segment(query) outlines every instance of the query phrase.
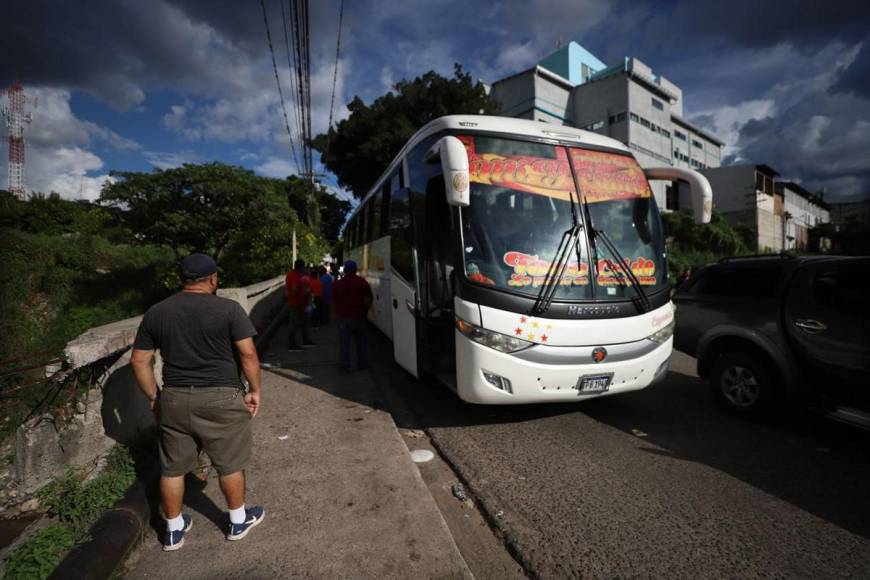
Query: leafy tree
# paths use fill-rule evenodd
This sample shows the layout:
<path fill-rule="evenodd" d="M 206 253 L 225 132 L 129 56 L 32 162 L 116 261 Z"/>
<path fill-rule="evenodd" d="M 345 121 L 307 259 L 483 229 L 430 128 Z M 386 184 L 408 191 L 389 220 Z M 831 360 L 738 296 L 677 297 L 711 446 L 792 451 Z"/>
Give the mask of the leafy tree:
<path fill-rule="evenodd" d="M 831 242 L 831 252 L 839 254 L 857 256 L 863 256 L 870 255 L 870 212 L 849 215 L 843 222 L 835 225 L 830 223 L 821 224 L 810 230 L 810 240 L 817 240 L 821 238 L 828 238 Z"/>
<path fill-rule="evenodd" d="M 739 227 L 735 228 L 720 214 L 714 210 L 709 224 L 695 224 L 691 211 L 662 213 L 662 220 L 667 243 L 670 276 L 676 276 L 683 272 L 717 260 L 724 257 L 751 253 L 751 248 L 746 244 L 745 234 Z"/>
<path fill-rule="evenodd" d="M 263 220 L 266 189 L 264 180 L 248 169 L 216 163 L 186 164 L 181 167 L 148 173 L 140 172 L 112 172 L 117 182 L 105 184 L 100 196 L 100 203 L 124 209 L 125 221 L 141 242 L 170 246 L 177 258 L 194 251 L 205 252 L 219 260 L 230 242 Z"/>
<path fill-rule="evenodd" d="M 321 188 L 317 194 L 317 198 L 321 214 L 320 231 L 325 240 L 330 242 L 334 242 L 338 240 L 342 227 L 351 208 L 351 204 L 349 201 L 340 199 L 326 190 L 325 188 Z"/>
<path fill-rule="evenodd" d="M 481 82 L 473 83 L 470 74 L 464 73 L 460 65 L 456 63 L 453 78 L 444 78 L 432 70 L 411 81 L 403 80 L 394 85 L 394 90 L 378 98 L 369 107 L 357 96 L 347 105 L 351 115 L 326 134 L 317 135 L 313 146 L 322 153 L 321 162 L 338 177 L 339 185 L 349 188 L 357 198 L 363 197 L 409 138 L 420 128 L 433 119 L 450 114 L 494 114 L 498 105 L 489 98 Z M 328 158 L 326 154 L 327 141 L 329 145 Z"/>

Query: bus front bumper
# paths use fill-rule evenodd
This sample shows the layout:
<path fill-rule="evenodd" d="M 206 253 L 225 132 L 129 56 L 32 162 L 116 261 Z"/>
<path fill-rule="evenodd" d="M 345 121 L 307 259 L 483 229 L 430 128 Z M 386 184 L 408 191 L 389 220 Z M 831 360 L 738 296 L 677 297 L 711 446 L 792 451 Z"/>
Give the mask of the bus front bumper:
<path fill-rule="evenodd" d="M 467 402 L 481 404 L 514 404 L 579 401 L 642 389 L 662 379 L 666 373 L 672 349 L 672 338 L 635 358 L 610 362 L 606 359 L 600 363 L 580 361 L 575 364 L 540 364 L 519 358 L 513 354 L 503 353 L 479 344 L 456 331 L 456 347 L 457 389 L 459 397 Z M 594 393 L 580 393 L 579 388 L 583 377 L 594 377 L 611 374 L 612 378 L 606 391 Z"/>

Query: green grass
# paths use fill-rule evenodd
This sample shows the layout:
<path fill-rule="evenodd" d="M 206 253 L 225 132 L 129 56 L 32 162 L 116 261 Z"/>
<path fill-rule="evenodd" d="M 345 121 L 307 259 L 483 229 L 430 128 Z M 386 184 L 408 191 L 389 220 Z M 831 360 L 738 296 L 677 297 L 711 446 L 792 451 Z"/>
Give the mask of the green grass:
<path fill-rule="evenodd" d="M 153 457 L 154 449 L 153 436 L 147 434 L 129 447 L 117 445 L 108 453 L 106 469 L 91 481 L 83 483 L 83 473 L 72 468 L 40 490 L 37 495 L 41 503 L 58 522 L 40 531 L 17 549 L 9 558 L 4 579 L 46 579 L 73 547 L 89 539 L 89 529 L 102 513 L 119 500 L 136 479 L 136 463 Z"/>

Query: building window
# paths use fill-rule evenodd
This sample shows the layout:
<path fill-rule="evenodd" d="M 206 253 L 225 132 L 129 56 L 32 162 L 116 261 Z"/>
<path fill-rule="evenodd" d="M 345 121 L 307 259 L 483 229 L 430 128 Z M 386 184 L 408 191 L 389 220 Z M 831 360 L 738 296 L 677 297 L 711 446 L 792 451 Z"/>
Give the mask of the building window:
<path fill-rule="evenodd" d="M 641 118 L 640 121 L 641 125 L 647 128 L 650 128 L 650 122 L 644 118 Z"/>
<path fill-rule="evenodd" d="M 692 141 L 692 145 L 697 148 L 702 149 L 703 149 L 703 147 L 702 143 L 694 139 Z"/>
<path fill-rule="evenodd" d="M 687 140 L 687 136 L 683 133 L 677 130 L 674 131 L 674 136 L 678 139 L 685 141 Z"/>
<path fill-rule="evenodd" d="M 639 116 L 633 113 L 630 113 L 630 117 L 631 121 L 638 122 L 639 122 Z"/>
<path fill-rule="evenodd" d="M 669 138 L 671 137 L 671 135 L 669 131 L 663 128 L 661 129 L 661 133 L 664 137 Z"/>
<path fill-rule="evenodd" d="M 655 98 L 651 98 L 652 106 L 656 109 L 660 111 L 663 111 L 663 103 Z"/>
<path fill-rule="evenodd" d="M 672 184 L 667 186 L 665 191 L 666 195 L 666 209 L 673 211 L 679 211 L 679 189 L 676 184 Z"/>
<path fill-rule="evenodd" d="M 653 123 L 651 123 L 650 127 L 653 132 L 658 133 L 659 131 L 659 127 Z"/>
<path fill-rule="evenodd" d="M 617 114 L 617 122 L 625 121 L 626 119 L 626 113 L 624 112 L 622 112 Z"/>

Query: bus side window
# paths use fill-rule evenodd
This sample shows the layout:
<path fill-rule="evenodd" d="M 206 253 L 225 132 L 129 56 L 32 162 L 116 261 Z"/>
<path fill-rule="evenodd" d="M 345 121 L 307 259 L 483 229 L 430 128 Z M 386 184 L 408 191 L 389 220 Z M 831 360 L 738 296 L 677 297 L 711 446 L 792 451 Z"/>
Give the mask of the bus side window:
<path fill-rule="evenodd" d="M 389 231 L 391 243 L 391 260 L 393 268 L 407 281 L 413 283 L 415 279 L 415 272 L 413 258 L 413 232 L 411 222 L 410 202 L 407 189 L 397 188 L 390 195 L 391 201 L 390 226 Z"/>
<path fill-rule="evenodd" d="M 378 239 L 383 235 L 382 228 L 382 219 L 383 191 L 379 190 L 369 201 L 370 206 L 370 234 L 369 239 L 374 240 Z"/>
<path fill-rule="evenodd" d="M 346 238 L 345 236 L 347 251 L 356 247 L 355 231 L 356 221 L 356 216 L 354 215 L 348 223 L 346 231 Z"/>
<path fill-rule="evenodd" d="M 361 206 L 359 213 L 359 221 L 358 225 L 359 233 L 359 245 L 365 244 L 370 240 L 369 233 L 369 215 L 370 206 L 368 201 Z"/>
<path fill-rule="evenodd" d="M 390 200 L 391 194 L 390 185 L 392 179 L 385 182 L 382 189 L 383 195 L 381 214 L 381 229 L 382 235 L 389 235 L 390 209 Z"/>

